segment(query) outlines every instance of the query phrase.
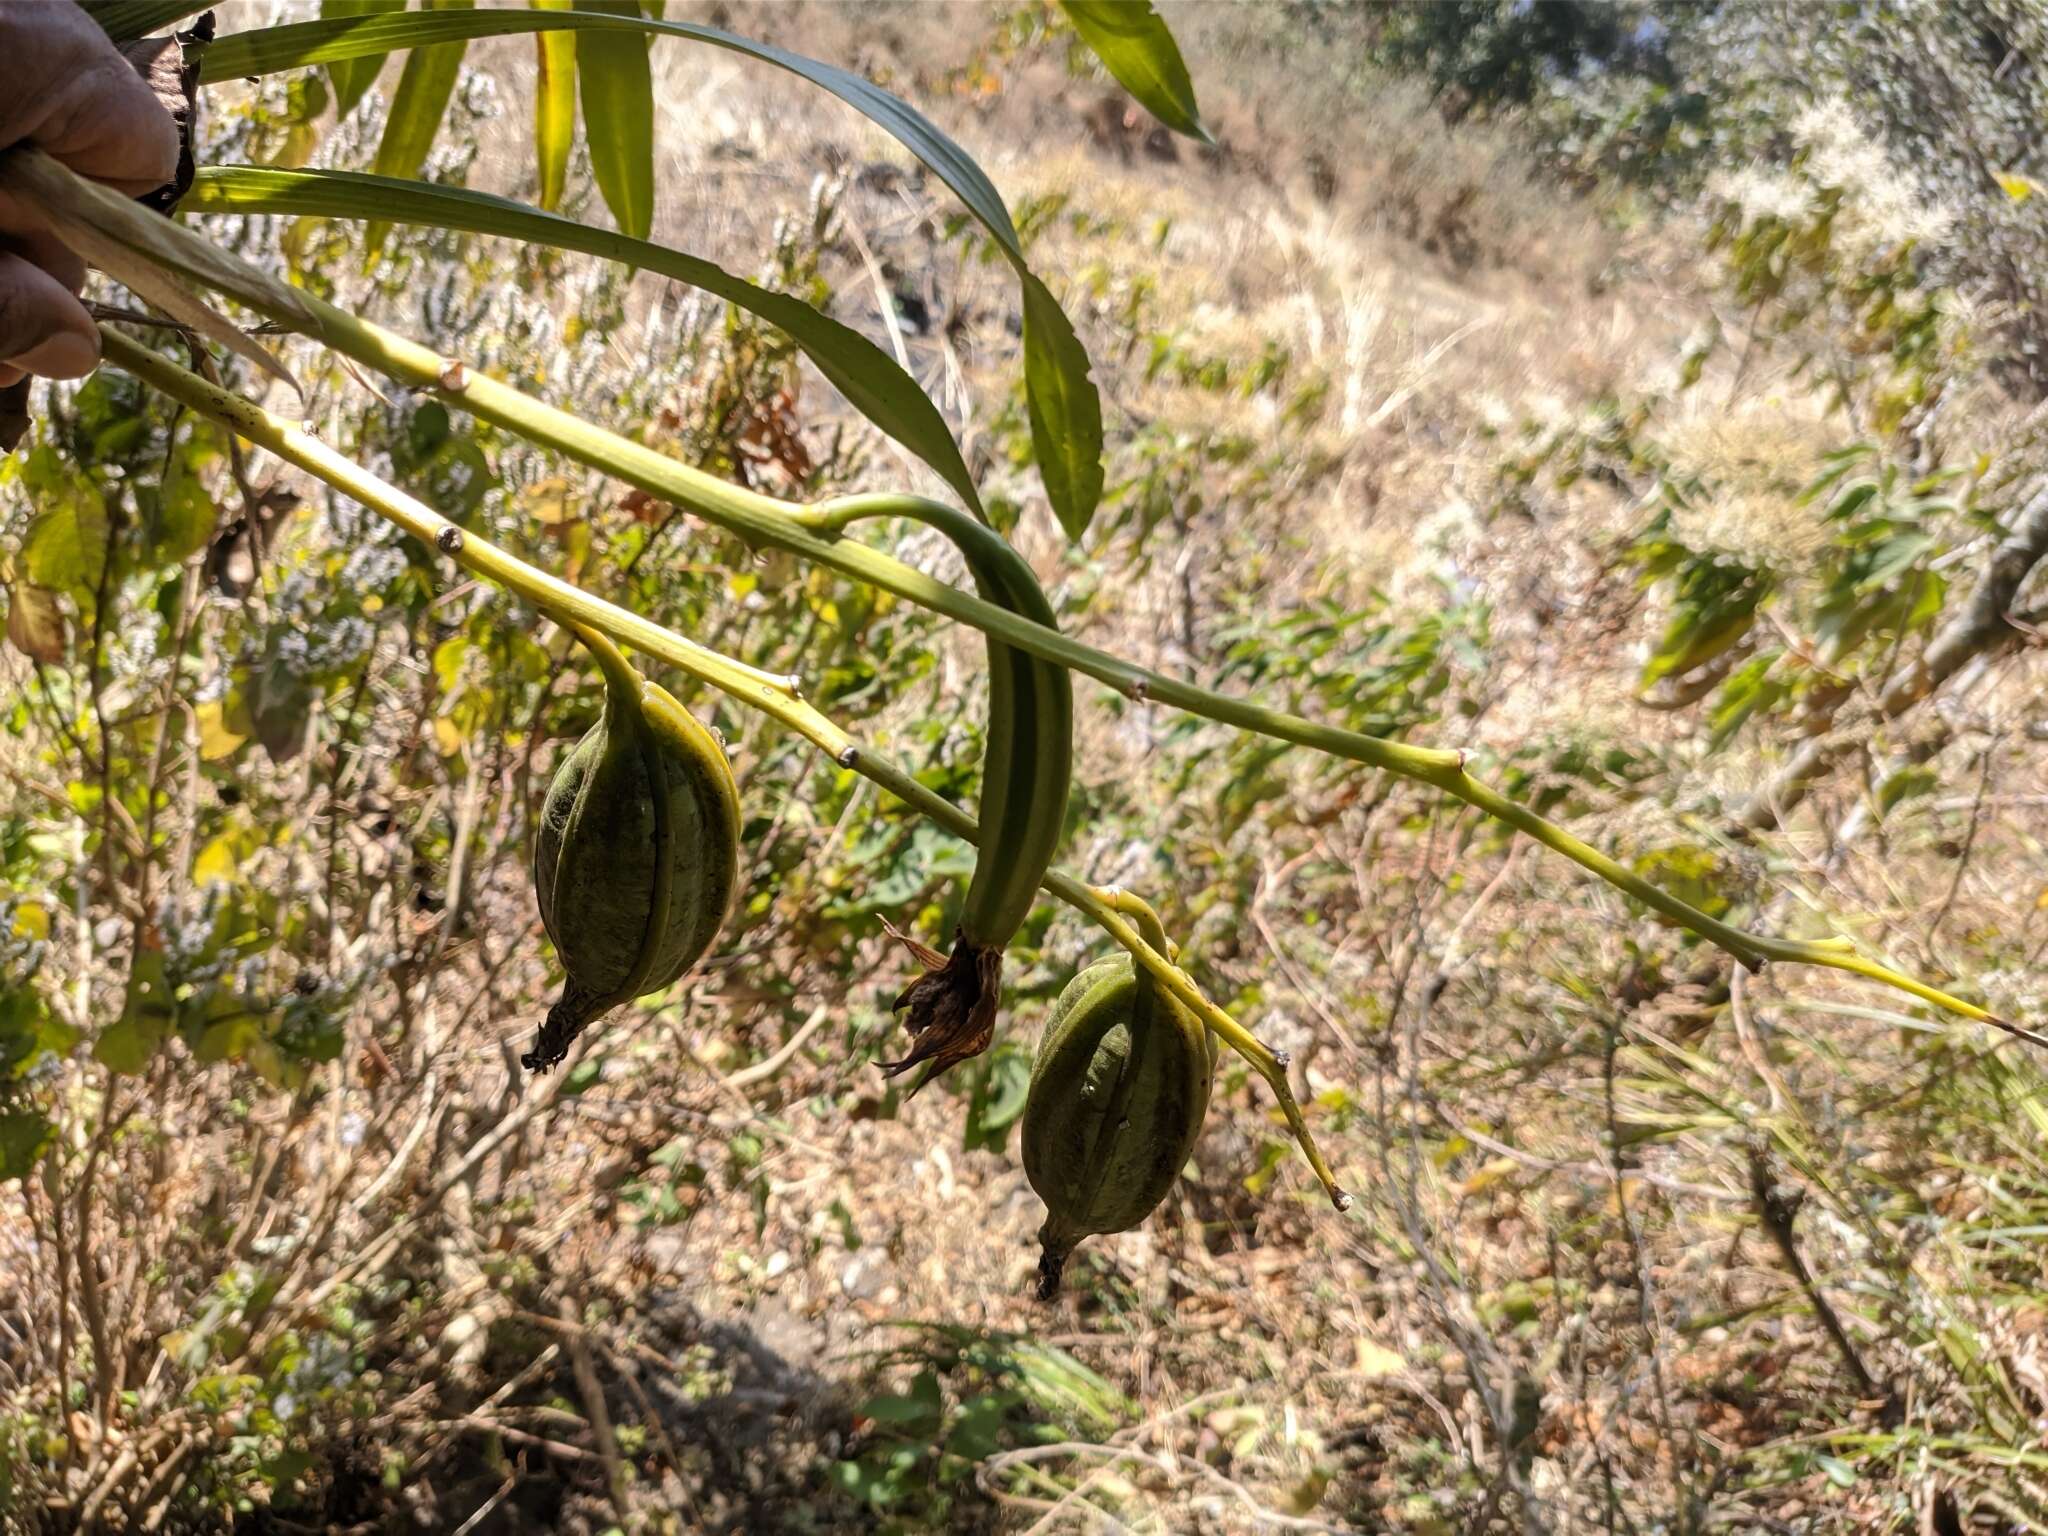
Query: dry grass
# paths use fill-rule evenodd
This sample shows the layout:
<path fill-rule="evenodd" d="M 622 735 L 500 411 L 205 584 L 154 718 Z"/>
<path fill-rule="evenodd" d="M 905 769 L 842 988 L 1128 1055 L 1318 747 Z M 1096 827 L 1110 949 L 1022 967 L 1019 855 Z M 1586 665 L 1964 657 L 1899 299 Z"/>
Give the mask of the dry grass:
<path fill-rule="evenodd" d="M 336 1442 L 331 1480 L 391 1529 L 451 1529 L 497 1496 L 499 1529 L 601 1529 L 613 1519 L 589 1402 L 562 1358 L 497 1403 L 546 1345 L 586 1337 L 534 1313 L 540 1293 L 575 1298 L 615 1419 L 633 1429 L 631 1501 L 688 1529 L 885 1528 L 901 1511 L 837 1501 L 824 1468 L 875 1441 L 855 1409 L 917 1366 L 875 1359 L 907 1319 L 1038 1337 L 1103 1373 L 1132 1403 L 1116 1441 L 996 1457 L 950 1490 L 945 1529 L 1180 1530 L 1937 1530 L 1937 1498 L 2003 1484 L 1992 1459 L 1901 1438 L 1839 1476 L 1789 1445 L 1800 1435 L 1893 1434 L 1898 1420 L 1858 1394 L 1756 1216 L 1745 1162 L 1754 1141 L 1812 1195 L 1797 1240 L 1879 1378 L 1907 1385 L 1922 1440 L 1980 1433 L 1933 1341 L 1966 1337 L 2009 1363 L 2024 1414 L 2048 1413 L 2038 1262 L 2023 1245 L 2002 1268 L 1978 1250 L 2042 1203 L 2031 1137 L 1998 1143 L 1992 1040 L 1909 1032 L 1863 989 L 1793 972 L 1727 995 L 1725 969 L 1673 945 L 1618 897 L 1422 798 L 1285 764 L 1295 796 L 1227 829 L 1212 812 L 1229 772 L 1219 737 L 1165 747 L 1159 712 L 1109 713 L 1084 689 L 1085 789 L 1124 814 L 1079 836 L 1068 861 L 1097 878 L 1157 878 L 1148 838 L 1206 910 L 1182 913 L 1213 980 L 1294 1061 L 1325 1146 L 1361 1204 L 1348 1220 L 1324 1207 L 1254 1081 L 1226 1075 L 1191 1177 L 1142 1231 L 1090 1244 L 1072 1296 L 1049 1310 L 1027 1299 L 1039 1209 L 1013 1156 L 960 1149 L 961 1098 L 935 1090 L 888 1112 L 868 1061 L 894 1041 L 885 1003 L 901 964 L 874 939 L 856 977 L 800 969 L 796 1004 L 763 1003 L 757 956 L 727 955 L 675 1000 L 615 1020 L 602 1079 L 486 1161 L 393 1269 L 429 1293 L 367 1350 L 381 1386 L 419 1384 Z M 1532 741 L 1572 738 L 1682 754 L 1697 720 L 1647 714 L 1631 701 L 1647 615 L 1613 544 L 1639 514 L 1627 489 L 1583 484 L 1528 521 L 1490 517 L 1494 469 L 1523 421 L 1567 418 L 1657 379 L 1708 311 L 1684 231 L 1628 236 L 1543 183 L 1503 129 L 1446 130 L 1411 87 L 1355 75 L 1341 40 L 1316 45 L 1260 10 L 1174 7 L 1225 161 L 1105 152 L 1086 121 L 1098 91 L 1037 54 L 1004 63 L 992 97 L 933 93 L 986 42 L 984 24 L 935 27 L 923 7 L 754 4 L 691 10 L 906 88 L 988 165 L 1011 202 L 1058 195 L 1085 224 L 1054 223 L 1035 248 L 1090 336 L 1124 473 L 1149 433 L 1241 436 L 1281 464 L 1214 467 L 1203 505 L 1142 559 L 1126 544 L 1067 562 L 1035 506 L 1019 541 L 1085 608 L 1087 637 L 1131 656 L 1211 671 L 1216 631 L 1248 603 L 1274 622 L 1307 600 L 1384 592 L 1405 622 L 1455 601 L 1492 608 L 1491 648 L 1431 738 L 1506 759 Z M 333 1102 L 304 1112 L 262 1096 L 216 1123 L 237 1083 L 224 1067 L 163 1086 L 150 1118 L 176 1138 L 109 1152 L 125 1183 L 102 1231 L 189 1267 L 135 1326 L 136 1358 L 201 1306 L 211 1273 L 174 1229 L 207 1202 L 248 1202 L 250 1243 L 291 1230 L 313 1189 L 347 1203 L 389 1171 L 396 1183 L 303 1272 L 307 1289 L 431 1191 L 472 1133 L 520 1100 L 500 1061 L 531 1025 L 544 975 L 508 787 L 479 816 L 496 861 L 409 1027 L 405 1082 L 364 1075 L 354 1052 L 391 1023 L 366 1004 Z M 858 173 L 903 157 L 832 103 L 710 50 L 658 50 L 665 151 L 660 236 L 744 271 L 821 175 L 848 179 L 841 215 L 876 260 L 965 318 L 955 338 L 904 343 L 937 398 L 974 404 L 962 438 L 994 454 L 1014 351 L 1007 283 L 935 235 L 936 188 Z M 2020 732 L 2042 662 L 2020 654 L 1978 699 L 1955 783 L 1832 863 L 1781 859 L 1769 875 L 1940 974 L 1977 974 L 1996 948 L 2000 1007 L 2040 1017 L 2040 747 Z M 1701 388 L 1669 437 L 1728 488 L 1714 528 L 1727 538 L 1783 540 L 1782 494 L 1829 438 L 1816 410 L 1764 368 Z M 1688 806 L 1761 770 L 1746 759 L 1644 795 L 1589 790 L 1570 811 L 1595 841 L 1647 846 L 1683 831 L 1720 846 Z M 1145 352 L 1115 353 L 1117 303 L 1138 273 L 1154 282 L 1139 335 L 1240 367 L 1270 343 L 1289 359 L 1278 385 L 1248 392 L 1144 377 Z M 59 1282 L 12 1198 L 0 1203 L 0 1319 Z M 841 316 L 883 339 L 868 262 L 847 238 L 827 258 Z M 520 191 L 523 124 L 487 124 L 477 185 Z M 405 1501 L 379 1502 L 380 1454 L 394 1444 L 427 1461 Z M 776 1073 L 737 1081 L 817 1007 L 832 1020 Z M 1057 925 L 1028 984 L 1039 995 L 1090 941 Z M 492 1461 L 464 1416 L 553 1442 Z M 2013 1123 L 2041 1112 L 2032 1068 L 2012 1062 Z M 640 306 L 607 344 L 621 370 L 641 355 Z M 1682 982 L 1635 1012 L 1628 995 L 1660 964 Z M 836 845 L 799 807 L 792 836 L 820 862 Z M 1848 775 L 1819 799 L 1825 825 L 1856 801 Z M 674 1143 L 702 1174 L 691 1187 L 653 1154 Z M 1315 380 L 1321 412 L 1287 418 L 1289 395 Z M 431 1130 L 421 1156 L 395 1157 L 413 1119 Z M 274 1188 L 253 1187 L 275 1147 L 291 1149 Z M 343 1144 L 342 1114 L 365 1115 L 374 1134 Z M 821 387 L 807 396 L 819 436 L 834 414 Z M 1043 995 L 1016 1008 L 1011 1030 L 1035 1029 Z M 510 46 L 479 55 L 517 80 Z"/>

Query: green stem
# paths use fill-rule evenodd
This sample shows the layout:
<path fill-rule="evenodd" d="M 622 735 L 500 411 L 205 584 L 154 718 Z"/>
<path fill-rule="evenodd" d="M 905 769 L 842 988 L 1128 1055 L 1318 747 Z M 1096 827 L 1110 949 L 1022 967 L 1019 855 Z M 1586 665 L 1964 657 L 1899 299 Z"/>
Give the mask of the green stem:
<path fill-rule="evenodd" d="M 2048 1039 L 1855 953 L 1845 941 L 1799 942 L 1750 934 L 1693 907 L 1466 773 L 1462 752 L 1425 749 L 1344 730 L 1195 686 L 1108 655 L 907 567 L 879 551 L 829 535 L 841 506 L 872 516 L 889 506 L 932 522 L 961 514 L 913 495 L 855 497 L 803 511 L 727 483 L 546 405 L 433 351 L 279 281 L 174 221 L 158 220 L 31 149 L 0 153 L 0 174 L 15 195 L 54 218 L 78 220 L 150 258 L 233 296 L 290 330 L 308 332 L 346 355 L 463 405 L 473 413 L 677 505 L 747 540 L 782 549 L 901 597 L 1139 699 L 1150 697 L 1190 713 L 1403 776 L 1459 798 L 1518 829 L 1756 969 L 1770 959 L 1842 969 L 1904 990 L 1954 1014 L 1994 1026 L 2047 1048 Z M 636 646 L 657 627 L 616 609 L 628 626 L 616 632 Z M 593 601 L 556 582 L 579 603 Z"/>
<path fill-rule="evenodd" d="M 1177 948 L 1168 937 L 1155 909 L 1135 893 L 1121 887 L 1097 887 L 1097 894 L 1113 911 L 1134 918 L 1136 929 L 1146 942 L 1170 958 L 1178 960 Z"/>
<path fill-rule="evenodd" d="M 539 570 L 456 525 L 290 423 L 210 383 L 111 328 L 102 328 L 104 356 L 158 390 L 344 492 L 406 532 L 439 549 L 459 566 L 499 583 L 567 627 L 585 627 L 660 659 L 792 729 L 842 767 L 855 770 L 952 834 L 978 847 L 980 830 L 974 818 L 872 749 L 861 745 L 800 696 L 795 679 L 775 676 L 727 658 Z M 1044 877 L 1043 888 L 1094 922 L 1250 1064 L 1271 1089 L 1312 1170 L 1340 1211 L 1351 1203 L 1317 1148 L 1285 1075 L 1286 1062 L 1202 993 L 1185 971 L 1121 915 L 1137 899 L 1118 891 L 1105 892 L 1053 869 Z M 1151 936 L 1164 940 L 1154 918 Z"/>
<path fill-rule="evenodd" d="M 1853 952 L 1844 940 L 1806 942 L 1756 935 L 1715 919 L 1466 772 L 1464 753 L 1417 747 L 1331 726 L 1203 688 L 1117 658 L 916 571 L 877 550 L 833 536 L 853 518 L 896 514 L 943 526 L 965 514 L 909 494 L 860 495 L 799 509 L 725 482 L 545 404 L 429 349 L 305 295 L 336 349 L 404 379 L 505 428 L 679 506 L 753 543 L 779 548 L 896 595 L 1140 699 L 1149 698 L 1199 716 L 1402 776 L 1465 801 L 1571 860 L 1676 923 L 1721 947 L 1753 971 L 1772 959 L 1846 970 L 1911 993 L 1956 1015 L 1993 1025 L 2048 1049 L 2048 1039 Z"/>

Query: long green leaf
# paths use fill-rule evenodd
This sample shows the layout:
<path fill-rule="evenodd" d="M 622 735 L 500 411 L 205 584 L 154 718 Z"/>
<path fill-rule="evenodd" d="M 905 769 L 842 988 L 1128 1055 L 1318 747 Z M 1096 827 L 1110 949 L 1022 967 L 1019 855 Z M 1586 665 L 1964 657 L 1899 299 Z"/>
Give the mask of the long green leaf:
<path fill-rule="evenodd" d="M 654 194 L 654 110 L 647 38 L 628 31 L 597 31 L 582 40 L 576 61 L 581 89 L 586 140 L 597 184 L 622 233 L 643 239 L 651 232 Z M 639 18 L 638 0 L 575 0 L 575 8 L 589 13 Z"/>
<path fill-rule="evenodd" d="M 407 57 L 373 165 L 374 173 L 387 177 L 416 178 L 426 160 L 458 80 L 467 43 L 459 40 L 449 44 L 416 47 Z M 382 246 L 389 225 L 381 221 L 372 223 L 366 232 L 367 254 L 373 263 Z M 444 11 L 467 10 L 474 0 L 425 0 L 430 7 Z M 389 21 L 412 24 L 425 19 L 395 14 Z M 344 18 L 343 26 L 358 26 L 357 18 Z"/>
<path fill-rule="evenodd" d="M 107 2 L 86 7 L 91 18 L 100 25 L 110 39 L 118 43 L 131 41 L 146 36 L 198 12 L 208 9 L 213 0 L 105 0 Z"/>
<path fill-rule="evenodd" d="M 956 443 L 936 407 L 893 358 L 858 333 L 791 296 L 758 287 L 705 260 L 479 192 L 351 173 L 232 166 L 202 168 L 181 212 L 260 213 L 383 220 L 463 230 L 578 251 L 653 271 L 711 293 L 785 331 L 856 409 L 925 462 L 975 510 L 980 511 L 976 490 Z"/>
<path fill-rule="evenodd" d="M 551 212 L 559 207 L 565 188 L 567 169 L 575 132 L 576 100 L 576 42 L 574 32 L 536 32 L 537 66 L 535 109 L 535 138 L 538 169 L 540 207 Z M 538 9 L 567 9 L 571 0 L 534 0 Z"/>
<path fill-rule="evenodd" d="M 1024 288 L 1026 372 L 1035 448 L 1055 511 L 1071 536 L 1086 528 L 1100 495 L 1102 436 L 1100 402 L 1079 343 L 1053 297 L 1032 274 L 1015 226 L 998 191 L 966 152 L 907 103 L 854 74 L 776 47 L 692 23 L 570 12 L 485 10 L 461 13 L 433 12 L 345 22 L 317 21 L 234 34 L 216 41 L 202 61 L 202 80 L 216 81 L 469 38 L 550 30 L 633 30 L 702 42 L 778 66 L 831 92 L 889 132 L 943 181 L 989 232 L 1018 273 Z"/>
<path fill-rule="evenodd" d="M 1148 0 L 1061 0 L 1062 6 L 1081 38 L 1117 79 L 1158 120 L 1175 131 L 1205 143 L 1214 142 L 1201 121 L 1188 71 L 1172 34 Z"/>
<path fill-rule="evenodd" d="M 338 61 L 327 68 L 335 99 L 337 121 L 346 118 L 374 82 L 381 70 L 385 56 L 378 55 Z M 324 20 L 387 14 L 404 9 L 406 0 L 322 0 L 321 15 Z"/>

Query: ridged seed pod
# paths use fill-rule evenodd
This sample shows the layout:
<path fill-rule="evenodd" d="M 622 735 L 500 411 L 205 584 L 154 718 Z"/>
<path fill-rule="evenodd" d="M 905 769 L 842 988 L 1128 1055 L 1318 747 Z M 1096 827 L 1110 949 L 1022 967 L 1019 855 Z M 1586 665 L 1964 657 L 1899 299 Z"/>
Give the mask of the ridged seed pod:
<path fill-rule="evenodd" d="M 1061 994 L 1038 1042 L 1022 1123 L 1022 1152 L 1028 1179 L 1049 1210 L 1042 1228 L 1039 1297 L 1051 1299 L 1071 1250 L 1088 1235 L 1131 1230 L 1160 1204 L 1192 1152 L 1205 1116 L 1216 1062 L 1215 1042 L 1200 1020 L 1135 966 L 1129 955 L 1119 955 L 1085 968 Z"/>
<path fill-rule="evenodd" d="M 598 659 L 607 679 L 605 711 L 557 769 L 546 798 L 534 847 L 534 880 L 540 915 L 568 976 L 524 1065 L 539 1072 L 559 1063 L 584 1026 L 614 1006 L 670 985 L 710 947 L 731 905 L 737 883 L 740 818 L 736 787 L 720 742 L 665 690 L 639 677 L 604 636 L 578 629 L 577 635 Z"/>

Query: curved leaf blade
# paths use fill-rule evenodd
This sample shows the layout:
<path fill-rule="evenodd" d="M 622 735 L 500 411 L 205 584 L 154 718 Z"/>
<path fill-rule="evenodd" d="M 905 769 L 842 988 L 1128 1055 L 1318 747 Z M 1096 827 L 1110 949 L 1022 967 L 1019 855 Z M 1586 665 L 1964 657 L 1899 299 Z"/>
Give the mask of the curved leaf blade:
<path fill-rule="evenodd" d="M 303 215 L 422 224 L 543 244 L 641 267 L 707 291 L 785 331 L 859 412 L 926 463 L 977 512 L 981 508 L 971 476 L 947 425 L 934 404 L 893 358 L 855 331 L 789 295 L 758 287 L 703 259 L 480 192 L 346 172 L 231 166 L 202 168 L 180 212 Z"/>
<path fill-rule="evenodd" d="M 552 212 L 560 206 L 575 132 L 577 79 L 575 33 L 568 31 L 545 31 L 536 33 L 537 63 L 535 110 L 535 132 L 540 208 Z M 537 9 L 566 9 L 571 0 L 536 0 Z"/>
<path fill-rule="evenodd" d="M 1062 6 L 1080 37 L 1117 79 L 1154 117 L 1171 129 L 1208 145 L 1215 142 L 1200 119 L 1190 76 L 1170 30 L 1148 0 L 1061 0 Z"/>
<path fill-rule="evenodd" d="M 328 66 L 327 70 L 334 95 L 337 121 L 347 117 L 375 81 L 383 66 L 385 54 L 338 61 Z M 384 15 L 404 9 L 406 0 L 322 0 L 321 18 L 345 19 L 352 17 Z"/>
<path fill-rule="evenodd" d="M 1071 537 L 1087 527 L 1100 497 L 1102 444 L 1101 405 L 1078 340 L 1053 297 L 1031 271 L 1020 239 L 1000 194 L 971 156 L 910 105 L 855 74 L 774 46 L 697 24 L 586 12 L 484 10 L 464 12 L 411 12 L 387 18 L 338 22 L 323 20 L 234 34 L 216 41 L 202 61 L 202 82 L 232 79 L 376 53 L 482 37 L 550 30 L 632 30 L 701 42 L 774 65 L 829 91 L 888 132 L 944 182 L 992 236 L 1024 284 L 1026 379 L 1035 449 L 1053 508 Z"/>
<path fill-rule="evenodd" d="M 598 187 L 621 232 L 643 240 L 651 232 L 654 195 L 654 121 L 652 85 L 646 38 L 629 31 L 599 30 L 582 39 L 576 62 L 582 96 L 586 142 Z M 575 0 L 575 8 L 588 13 L 639 18 L 638 0 Z"/>

